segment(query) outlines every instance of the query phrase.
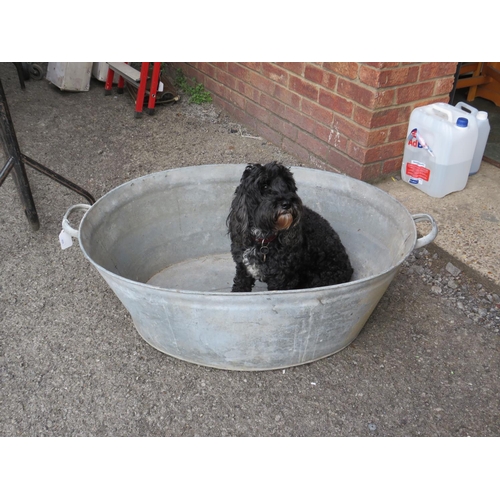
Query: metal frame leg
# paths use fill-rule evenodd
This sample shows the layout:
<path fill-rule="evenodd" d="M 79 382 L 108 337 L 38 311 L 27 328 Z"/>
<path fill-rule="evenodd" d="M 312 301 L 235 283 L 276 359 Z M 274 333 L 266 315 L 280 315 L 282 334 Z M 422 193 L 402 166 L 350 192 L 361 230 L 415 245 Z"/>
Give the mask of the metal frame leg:
<path fill-rule="evenodd" d="M 114 76 L 114 70 L 108 68 L 107 79 L 106 78 L 105 89 L 105 95 L 111 95 L 112 91 L 113 82 Z"/>
<path fill-rule="evenodd" d="M 118 94 L 122 94 L 124 93 L 125 81 L 124 77 L 120 75 L 119 76 L 117 87 L 117 92 Z M 128 64 L 127 62 L 124 64 Z"/>
<path fill-rule="evenodd" d="M 30 225 L 33 230 L 38 230 L 40 225 L 29 182 L 13 125 L 2 84 L 0 80 L 0 130 L 2 137 L 2 142 L 8 158 L 7 163 L 0 173 L 0 183 L 2 183 L 8 174 L 12 171 L 13 177 L 22 201 L 25 213 Z"/>
<path fill-rule="evenodd" d="M 0 81 L 0 133 L 1 141 L 7 156 L 7 161 L 4 167 L 0 171 L 0 187 L 10 172 L 12 172 L 14 180 L 19 192 L 26 216 L 33 230 L 38 230 L 40 225 L 30 186 L 25 167 L 25 163 L 31 167 L 86 198 L 91 204 L 95 203 L 95 198 L 85 190 L 32 159 L 21 153 L 1 80 Z"/>
<path fill-rule="evenodd" d="M 135 113 L 135 117 L 138 118 L 142 116 L 143 107 L 149 70 L 149 62 L 142 62 L 141 69 L 140 81 L 136 100 Z"/>
<path fill-rule="evenodd" d="M 150 91 L 147 112 L 151 115 L 153 115 L 155 111 L 155 106 L 159 80 L 161 67 L 160 63 L 156 62 L 153 65 L 153 69 L 150 87 Z"/>
<path fill-rule="evenodd" d="M 15 62 L 14 64 L 16 68 L 18 75 L 19 80 L 22 90 L 25 90 L 25 76 L 24 72 L 23 63 L 19 62 Z"/>
<path fill-rule="evenodd" d="M 117 93 L 119 94 L 123 94 L 124 92 L 125 79 L 121 76 L 119 76 L 117 87 Z"/>

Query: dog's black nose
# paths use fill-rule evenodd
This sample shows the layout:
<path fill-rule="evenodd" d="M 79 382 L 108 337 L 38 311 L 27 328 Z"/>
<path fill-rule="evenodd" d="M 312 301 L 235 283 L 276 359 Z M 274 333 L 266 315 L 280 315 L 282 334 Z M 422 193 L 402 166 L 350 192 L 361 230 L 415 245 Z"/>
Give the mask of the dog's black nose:
<path fill-rule="evenodd" d="M 284 201 L 281 203 L 281 207 L 285 210 L 287 210 L 291 208 L 291 203 L 288 201 Z"/>

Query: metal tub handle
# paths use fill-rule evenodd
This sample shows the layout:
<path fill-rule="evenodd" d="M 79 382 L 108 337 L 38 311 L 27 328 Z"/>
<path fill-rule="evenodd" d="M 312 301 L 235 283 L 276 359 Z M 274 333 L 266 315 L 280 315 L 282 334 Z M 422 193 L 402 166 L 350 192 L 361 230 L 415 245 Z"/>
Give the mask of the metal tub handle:
<path fill-rule="evenodd" d="M 432 226 L 431 231 L 426 235 L 420 238 L 418 238 L 413 249 L 417 249 L 429 244 L 435 239 L 438 233 L 438 228 L 436 223 L 432 216 L 425 214 L 413 214 L 412 217 L 415 224 L 419 222 L 430 222 Z"/>
<path fill-rule="evenodd" d="M 74 229 L 70 224 L 68 218 L 71 213 L 78 210 L 86 212 L 91 208 L 91 205 L 85 204 L 78 204 L 69 208 L 65 214 L 63 218 L 62 225 L 63 230 L 68 234 L 73 237 L 78 239 L 80 234 L 79 229 Z"/>

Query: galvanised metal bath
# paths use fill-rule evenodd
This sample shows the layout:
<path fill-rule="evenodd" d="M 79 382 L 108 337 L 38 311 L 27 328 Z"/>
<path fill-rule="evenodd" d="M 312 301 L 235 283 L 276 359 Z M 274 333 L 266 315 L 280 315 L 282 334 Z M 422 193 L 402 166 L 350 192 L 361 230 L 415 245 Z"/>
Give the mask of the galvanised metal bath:
<path fill-rule="evenodd" d="M 349 345 L 358 335 L 403 262 L 413 250 L 432 241 L 438 232 L 433 218 L 426 214 L 410 215 L 405 207 L 380 189 L 349 177 L 313 169 L 292 167 L 299 193 L 304 203 L 327 218 L 340 236 L 348 252 L 355 271 L 351 282 L 333 286 L 303 290 L 269 292 L 261 286 L 251 293 L 235 294 L 230 292 L 234 271 L 229 249 L 226 221 L 233 194 L 245 165 L 204 165 L 158 172 L 126 183 L 110 191 L 93 205 L 76 205 L 67 210 L 62 227 L 79 241 L 84 255 L 96 268 L 128 310 L 140 335 L 155 348 L 174 357 L 201 365 L 230 370 L 265 370 L 283 368 L 310 362 L 330 355 Z M 415 221 L 428 220 L 433 228 L 425 237 L 417 239 Z M 68 214 L 79 209 L 86 211 L 77 231 L 68 222 Z"/>

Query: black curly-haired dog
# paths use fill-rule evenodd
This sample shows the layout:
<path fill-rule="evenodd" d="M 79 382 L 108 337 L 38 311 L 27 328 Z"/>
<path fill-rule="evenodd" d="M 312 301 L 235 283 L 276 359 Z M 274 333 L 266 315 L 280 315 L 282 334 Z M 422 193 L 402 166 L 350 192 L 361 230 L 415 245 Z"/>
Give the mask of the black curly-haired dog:
<path fill-rule="evenodd" d="M 236 265 L 236 273 L 232 288 L 232 292 L 251 292 L 256 280 L 267 283 L 268 290 L 286 290 L 319 287 L 343 283 L 350 280 L 353 272 L 348 255 L 338 235 L 327 221 L 317 213 L 302 204 L 292 173 L 288 168 L 277 162 L 265 164 L 249 164 L 244 171 L 240 183 L 235 192 L 227 222 L 231 243 L 231 253 Z"/>

